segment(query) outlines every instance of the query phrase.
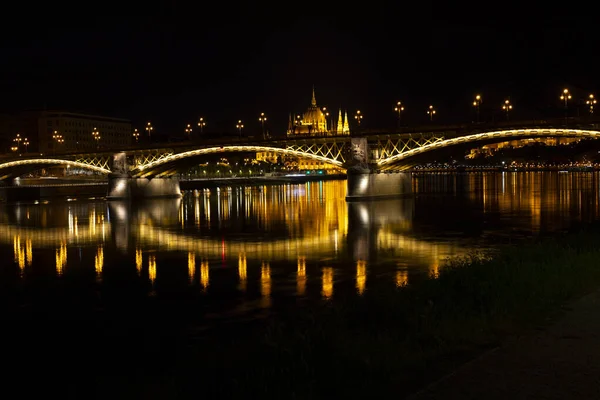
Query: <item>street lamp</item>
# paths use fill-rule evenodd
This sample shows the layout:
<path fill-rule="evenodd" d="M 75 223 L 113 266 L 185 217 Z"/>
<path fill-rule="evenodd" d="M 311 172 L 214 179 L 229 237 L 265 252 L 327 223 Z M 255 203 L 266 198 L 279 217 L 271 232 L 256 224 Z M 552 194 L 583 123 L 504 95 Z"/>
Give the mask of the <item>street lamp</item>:
<path fill-rule="evenodd" d="M 396 106 L 394 109 L 398 114 L 398 125 L 399 129 L 401 125 L 401 114 L 404 110 L 404 106 L 402 105 L 401 101 L 398 101 Z"/>
<path fill-rule="evenodd" d="M 99 148 L 99 141 L 101 138 L 100 133 L 95 126 L 92 133 L 93 138 L 96 142 L 96 147 Z"/>
<path fill-rule="evenodd" d="M 473 105 L 476 109 L 476 122 L 479 123 L 480 113 L 480 106 L 482 102 L 482 98 L 481 95 L 477 94 L 473 103 Z"/>
<path fill-rule="evenodd" d="M 135 128 L 133 134 L 133 136 L 135 140 L 136 144 L 138 143 L 140 134 L 137 129 L 138 128 Z"/>
<path fill-rule="evenodd" d="M 58 146 L 64 142 L 62 135 L 59 134 L 58 131 L 55 130 L 52 137 L 55 142 L 55 144 L 53 145 L 54 155 L 56 152 L 56 150 Z"/>
<path fill-rule="evenodd" d="M 200 133 L 202 134 L 203 132 L 203 128 L 206 124 L 203 117 L 200 117 L 199 120 L 198 124 L 197 124 L 200 129 Z"/>
<path fill-rule="evenodd" d="M 327 125 L 331 126 L 329 130 L 332 130 L 332 124 L 329 120 L 330 113 L 328 112 L 326 107 L 323 107 L 322 112 L 325 117 L 326 125 L 324 134 L 328 133 L 327 132 Z"/>
<path fill-rule="evenodd" d="M 151 133 L 153 130 L 153 125 L 152 127 L 151 122 L 148 122 L 146 127 L 145 129 L 148 135 L 149 140 L 151 137 Z"/>
<path fill-rule="evenodd" d="M 430 120 L 431 121 L 433 121 L 434 115 L 436 114 L 436 110 L 435 110 L 433 105 L 430 105 L 427 111 L 428 116 L 429 114 Z"/>
<path fill-rule="evenodd" d="M 242 130 L 244 127 L 244 125 L 243 125 L 241 120 L 238 120 L 238 124 L 237 122 L 236 127 L 238 130 L 240 140 L 241 138 Z"/>
<path fill-rule="evenodd" d="M 22 139 L 19 133 L 17 133 L 15 139 L 14 137 L 13 142 L 17 143 L 16 144 L 16 148 L 18 152 L 20 148 L 20 144 L 22 141 Z"/>
<path fill-rule="evenodd" d="M 28 147 L 30 143 L 29 144 L 28 138 L 24 138 L 23 140 L 23 144 L 25 148 L 25 152 L 27 153 L 28 151 Z"/>
<path fill-rule="evenodd" d="M 509 120 L 509 113 L 512 109 L 513 107 L 509 100 L 507 99 L 502 106 L 502 110 L 504 110 L 506 114 L 506 119 Z"/>
<path fill-rule="evenodd" d="M 185 127 L 185 132 L 189 139 L 191 136 L 192 131 L 191 124 L 187 124 L 186 129 Z"/>
<path fill-rule="evenodd" d="M 597 101 L 596 100 L 593 94 L 590 94 L 586 103 L 588 106 L 589 111 L 590 115 L 593 114 L 594 110 L 594 107 Z"/>
<path fill-rule="evenodd" d="M 259 122 L 261 122 L 262 130 L 263 139 L 266 139 L 265 135 L 264 124 L 266 120 L 267 122 L 267 118 L 264 113 L 261 113 L 259 118 Z"/>
<path fill-rule="evenodd" d="M 356 114 L 354 117 L 357 121 L 359 128 L 360 126 L 362 118 L 363 120 L 363 115 L 362 115 L 360 110 L 358 110 L 357 109 Z"/>
<path fill-rule="evenodd" d="M 565 124 L 567 123 L 568 113 L 568 102 L 572 97 L 567 88 L 565 88 L 562 93 L 560 97 L 560 99 L 564 101 L 565 117 Z"/>

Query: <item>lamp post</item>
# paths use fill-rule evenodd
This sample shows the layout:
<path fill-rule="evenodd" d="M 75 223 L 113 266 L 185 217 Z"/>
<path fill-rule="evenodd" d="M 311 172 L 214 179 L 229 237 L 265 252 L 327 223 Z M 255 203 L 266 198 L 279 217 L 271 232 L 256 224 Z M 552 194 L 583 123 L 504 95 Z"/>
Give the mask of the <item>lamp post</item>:
<path fill-rule="evenodd" d="M 560 99 L 564 101 L 565 122 L 565 124 L 567 124 L 568 118 L 568 102 L 572 97 L 568 89 L 566 88 L 565 88 L 560 96 Z"/>
<path fill-rule="evenodd" d="M 239 135 L 240 140 L 241 138 L 242 130 L 244 127 L 244 126 L 241 120 L 238 120 L 238 123 L 236 125 L 236 130 L 237 128 Z"/>
<path fill-rule="evenodd" d="M 27 153 L 28 151 L 28 147 L 30 143 L 29 144 L 28 138 L 24 138 L 23 140 L 23 144 L 25 148 L 25 152 Z"/>
<path fill-rule="evenodd" d="M 360 110 L 356 110 L 356 115 L 353 117 L 357 120 L 358 126 L 360 129 L 361 121 L 363 119 L 363 115 L 362 115 Z"/>
<path fill-rule="evenodd" d="M 187 124 L 186 129 L 185 127 L 185 132 L 189 140 L 191 138 L 192 128 L 191 129 L 191 124 Z"/>
<path fill-rule="evenodd" d="M 473 103 L 473 105 L 476 109 L 476 122 L 479 123 L 480 121 L 480 106 L 482 102 L 482 98 L 481 95 L 477 94 Z"/>
<path fill-rule="evenodd" d="M 502 110 L 504 110 L 506 115 L 506 119 L 508 122 L 509 118 L 509 114 L 513 107 L 509 99 L 505 100 L 503 105 L 502 106 Z"/>
<path fill-rule="evenodd" d="M 597 101 L 596 100 L 593 94 L 590 94 L 588 98 L 588 100 L 586 100 L 586 105 L 588 105 L 589 114 L 592 115 L 594 112 L 594 107 Z"/>
<path fill-rule="evenodd" d="M 435 113 L 436 115 L 436 110 L 435 110 L 433 105 L 430 105 L 427 111 L 428 116 L 429 114 L 430 120 L 432 123 Z"/>
<path fill-rule="evenodd" d="M 202 136 L 203 132 L 203 129 L 206 124 L 204 118 L 200 116 L 199 121 L 197 124 L 200 129 L 200 133 Z"/>
<path fill-rule="evenodd" d="M 57 133 L 59 132 L 55 130 L 52 137 L 54 141 L 53 150 L 54 150 L 54 154 L 56 154 L 56 150 L 59 146 L 61 144 L 65 141 L 64 140 L 61 134 Z"/>
<path fill-rule="evenodd" d="M 138 128 L 135 128 L 133 133 L 132 136 L 134 137 L 136 144 L 139 142 L 139 138 L 140 134 L 137 129 Z"/>
<path fill-rule="evenodd" d="M 148 135 L 148 139 L 150 140 L 152 131 L 153 131 L 153 127 L 151 123 L 152 122 L 148 122 L 146 127 L 145 129 Z"/>
<path fill-rule="evenodd" d="M 21 143 L 23 139 L 21 137 L 19 133 L 17 133 L 15 139 L 14 137 L 13 141 L 16 145 L 16 151 L 20 152 L 20 143 Z"/>
<path fill-rule="evenodd" d="M 401 126 L 401 115 L 404 110 L 404 106 L 402 105 L 401 101 L 398 101 L 396 106 L 394 109 L 394 111 L 396 111 L 398 115 L 398 128 L 402 127 Z"/>
<path fill-rule="evenodd" d="M 330 127 L 329 131 L 330 130 L 332 130 L 331 122 L 329 120 L 330 113 L 327 111 L 327 107 L 323 107 L 322 112 L 325 118 L 325 122 L 326 122 L 325 128 L 324 135 L 326 135 L 328 130 L 327 127 L 328 124 Z"/>
<path fill-rule="evenodd" d="M 96 142 L 96 147 L 98 150 L 99 146 L 99 141 L 101 138 L 100 133 L 95 126 L 92 133 L 93 138 Z"/>
<path fill-rule="evenodd" d="M 259 119 L 259 122 L 261 122 L 262 130 L 263 139 L 266 139 L 265 133 L 264 124 L 267 120 L 267 118 L 264 113 L 261 112 Z"/>

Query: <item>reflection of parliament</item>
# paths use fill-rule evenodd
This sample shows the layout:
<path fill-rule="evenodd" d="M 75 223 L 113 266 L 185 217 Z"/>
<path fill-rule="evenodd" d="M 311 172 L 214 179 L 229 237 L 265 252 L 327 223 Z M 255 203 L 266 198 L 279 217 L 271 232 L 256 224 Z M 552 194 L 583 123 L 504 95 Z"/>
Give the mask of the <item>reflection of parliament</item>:
<path fill-rule="evenodd" d="M 347 111 L 345 111 L 342 119 L 342 108 L 339 109 L 337 124 L 333 121 L 328 121 L 326 112 L 317 106 L 314 88 L 313 86 L 311 104 L 302 116 L 298 115 L 294 118 L 292 113 L 289 114 L 287 137 L 312 136 L 330 136 L 349 135 L 350 133 Z M 321 170 L 330 173 L 335 173 L 341 170 L 333 165 L 310 159 L 286 156 L 283 160 L 287 166 L 300 170 Z M 272 152 L 257 153 L 257 160 L 262 161 L 277 162 L 279 154 Z"/>

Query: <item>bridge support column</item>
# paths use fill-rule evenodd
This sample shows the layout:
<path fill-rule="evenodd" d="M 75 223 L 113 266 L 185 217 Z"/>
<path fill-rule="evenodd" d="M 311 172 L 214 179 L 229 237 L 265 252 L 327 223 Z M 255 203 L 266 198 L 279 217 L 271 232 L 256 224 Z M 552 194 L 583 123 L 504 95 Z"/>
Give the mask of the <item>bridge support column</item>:
<path fill-rule="evenodd" d="M 181 192 L 178 178 L 136 178 L 129 176 L 127 165 L 126 153 L 119 153 L 112 156 L 111 169 L 112 173 L 108 177 L 108 187 L 107 200 L 114 200 L 138 199 L 151 198 L 160 198 L 181 197 Z"/>
<path fill-rule="evenodd" d="M 347 190 L 346 201 L 352 201 L 376 200 L 403 197 L 412 195 L 412 188 L 411 173 L 400 172 L 398 173 L 349 173 L 347 180 Z"/>
<path fill-rule="evenodd" d="M 182 196 L 178 179 L 174 178 L 155 178 L 151 179 L 145 178 L 138 178 L 115 176 L 109 176 L 107 199 L 112 200 L 155 198 L 170 198 Z"/>
<path fill-rule="evenodd" d="M 412 194 L 411 174 L 407 173 L 380 173 L 376 170 L 377 166 L 369 161 L 369 146 L 366 138 L 352 138 L 348 150 L 346 167 L 348 175 L 347 182 L 347 192 L 346 201 L 353 201 L 375 200 L 380 199 L 406 196 Z"/>

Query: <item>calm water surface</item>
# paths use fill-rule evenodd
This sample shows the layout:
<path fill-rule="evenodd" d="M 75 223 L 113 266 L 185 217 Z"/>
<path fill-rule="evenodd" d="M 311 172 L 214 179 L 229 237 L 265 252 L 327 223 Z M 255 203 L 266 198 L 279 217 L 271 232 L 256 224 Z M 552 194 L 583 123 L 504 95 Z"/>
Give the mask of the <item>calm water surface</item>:
<path fill-rule="evenodd" d="M 403 285 L 423 276 L 437 274 L 447 258 L 518 242 L 528 237 L 561 230 L 596 220 L 599 214 L 598 173 L 486 173 L 431 175 L 414 175 L 414 198 L 365 203 L 345 203 L 346 181 L 333 181 L 283 185 L 227 188 L 186 193 L 182 199 L 149 201 L 133 204 L 99 201 L 56 201 L 43 204 L 3 204 L 0 209 L 0 279 L 4 305 L 24 306 L 36 299 L 50 304 L 67 292 L 71 303 L 93 298 L 98 309 L 115 293 L 128 293 L 118 301 L 134 303 L 149 297 L 166 299 L 173 308 L 193 297 L 200 313 L 210 320 L 227 320 L 264 315 L 275 308 L 308 300 L 321 301 L 337 296 L 360 296 L 376 279 L 392 285 Z"/>

